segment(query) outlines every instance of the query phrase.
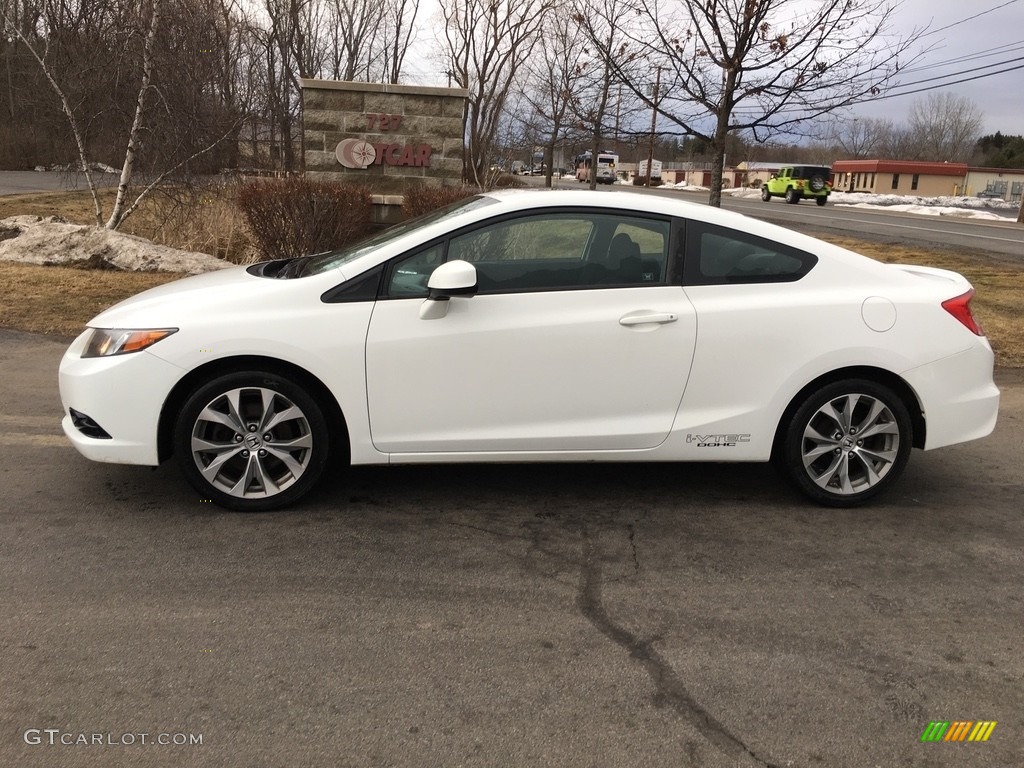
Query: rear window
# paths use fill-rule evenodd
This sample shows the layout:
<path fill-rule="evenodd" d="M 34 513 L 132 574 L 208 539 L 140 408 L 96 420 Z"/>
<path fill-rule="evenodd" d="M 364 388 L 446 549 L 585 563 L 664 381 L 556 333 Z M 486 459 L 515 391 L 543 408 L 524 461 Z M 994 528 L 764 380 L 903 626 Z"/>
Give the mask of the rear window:
<path fill-rule="evenodd" d="M 686 227 L 686 249 L 684 259 L 684 283 L 690 285 L 707 285 L 749 283 L 790 282 L 798 280 L 808 273 L 818 261 L 816 256 L 792 247 L 743 232 L 700 222 L 690 221 Z"/>
<path fill-rule="evenodd" d="M 793 171 L 793 177 L 798 178 L 810 179 L 816 176 L 820 176 L 824 179 L 829 179 L 831 175 L 831 169 L 827 167 L 796 166 Z"/>

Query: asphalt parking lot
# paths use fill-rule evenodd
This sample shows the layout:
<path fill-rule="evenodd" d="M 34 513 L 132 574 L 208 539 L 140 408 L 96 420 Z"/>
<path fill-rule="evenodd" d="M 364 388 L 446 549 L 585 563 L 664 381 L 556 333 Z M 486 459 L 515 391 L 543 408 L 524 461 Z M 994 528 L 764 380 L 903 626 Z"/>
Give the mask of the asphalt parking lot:
<path fill-rule="evenodd" d="M 836 511 L 809 506 L 763 465 L 595 465 L 352 469 L 293 512 L 252 515 L 228 514 L 198 500 L 171 465 L 154 470 L 88 463 L 60 436 L 56 368 L 65 343 L 29 334 L 0 330 L 0 691 L 0 766 L 39 766 L 788 766 L 1018 766 L 1024 764 L 1024 656 L 1021 652 L 1024 581 L 1024 371 L 999 371 L 1003 400 L 998 430 L 986 440 L 914 456 L 900 485 L 870 508 Z M 933 720 L 998 722 L 985 743 L 921 743 L 921 734 Z"/>

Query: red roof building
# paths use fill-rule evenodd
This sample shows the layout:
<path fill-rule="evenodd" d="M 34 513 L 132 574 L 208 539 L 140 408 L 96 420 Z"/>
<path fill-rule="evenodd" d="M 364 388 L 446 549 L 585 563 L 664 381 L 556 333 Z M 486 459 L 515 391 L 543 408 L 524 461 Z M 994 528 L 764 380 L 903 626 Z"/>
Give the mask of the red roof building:
<path fill-rule="evenodd" d="M 838 191 L 917 196 L 963 195 L 968 167 L 966 163 L 951 163 L 875 160 L 839 160 L 832 163 L 833 181 L 833 190 Z"/>

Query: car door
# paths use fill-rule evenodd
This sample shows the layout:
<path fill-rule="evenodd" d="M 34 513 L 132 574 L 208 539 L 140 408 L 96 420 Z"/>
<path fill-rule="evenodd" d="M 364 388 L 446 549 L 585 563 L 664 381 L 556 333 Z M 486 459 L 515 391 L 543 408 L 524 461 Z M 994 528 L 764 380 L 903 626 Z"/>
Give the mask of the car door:
<path fill-rule="evenodd" d="M 394 261 L 385 276 L 384 296 L 375 304 L 366 342 L 367 397 L 372 438 L 376 449 L 393 454 L 625 450 L 655 447 L 667 437 L 684 390 L 695 346 L 695 313 L 679 282 L 670 255 L 675 247 L 671 220 L 583 210 L 525 213 L 477 226 Z M 451 298 L 445 317 L 420 320 L 427 276 L 438 263 L 459 258 L 477 267 L 478 295 Z"/>

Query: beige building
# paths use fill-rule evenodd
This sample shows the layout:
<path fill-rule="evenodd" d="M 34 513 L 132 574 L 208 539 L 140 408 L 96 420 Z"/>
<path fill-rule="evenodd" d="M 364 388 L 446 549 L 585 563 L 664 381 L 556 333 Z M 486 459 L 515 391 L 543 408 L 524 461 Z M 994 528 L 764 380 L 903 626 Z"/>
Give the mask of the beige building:
<path fill-rule="evenodd" d="M 964 194 L 971 196 L 981 196 L 1001 199 L 1012 202 L 1020 202 L 1024 193 L 1024 169 L 1009 169 L 973 167 L 967 169 Z"/>
<path fill-rule="evenodd" d="M 964 185 L 968 169 L 967 165 L 962 163 L 943 163 L 908 161 L 858 160 L 838 160 L 832 164 L 834 192 L 861 192 L 881 194 L 936 197 L 940 196 L 965 194 Z"/>

